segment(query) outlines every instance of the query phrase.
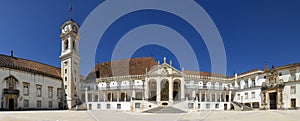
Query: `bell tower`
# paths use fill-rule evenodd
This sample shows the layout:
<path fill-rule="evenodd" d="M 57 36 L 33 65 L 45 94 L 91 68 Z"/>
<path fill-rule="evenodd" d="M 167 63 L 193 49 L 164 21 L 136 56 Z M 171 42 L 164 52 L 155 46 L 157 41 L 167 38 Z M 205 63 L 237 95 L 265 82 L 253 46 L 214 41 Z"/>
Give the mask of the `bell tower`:
<path fill-rule="evenodd" d="M 63 81 L 63 88 L 64 92 L 65 92 L 63 97 L 64 99 L 64 107 L 68 109 L 74 108 L 77 104 L 79 101 L 78 95 L 80 78 L 80 64 L 79 46 L 79 41 L 80 37 L 78 33 L 79 27 L 77 23 L 71 19 L 67 21 L 61 26 L 61 33 L 60 37 L 62 41 L 62 45 L 60 58 L 61 62 L 61 74 Z"/>

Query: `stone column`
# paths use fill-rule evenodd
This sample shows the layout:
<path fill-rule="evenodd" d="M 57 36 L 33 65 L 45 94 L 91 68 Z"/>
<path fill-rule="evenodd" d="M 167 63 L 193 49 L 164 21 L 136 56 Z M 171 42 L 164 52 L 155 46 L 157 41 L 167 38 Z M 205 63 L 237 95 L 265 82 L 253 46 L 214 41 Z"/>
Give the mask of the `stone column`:
<path fill-rule="evenodd" d="M 173 102 L 173 82 L 170 78 L 169 83 L 169 101 L 172 102 Z"/>
<path fill-rule="evenodd" d="M 226 102 L 226 90 L 224 95 L 223 99 L 224 97 L 224 102 Z"/>
<path fill-rule="evenodd" d="M 119 95 L 120 95 L 118 90 L 117 95 L 117 102 L 119 102 Z"/>
<path fill-rule="evenodd" d="M 212 92 L 210 92 L 209 96 L 210 94 L 210 102 L 212 102 Z"/>
<path fill-rule="evenodd" d="M 85 88 L 85 99 L 87 103 L 88 101 L 88 95 L 87 90 L 89 89 Z"/>
<path fill-rule="evenodd" d="M 229 101 L 227 102 L 231 102 L 231 93 L 232 93 L 230 89 L 229 94 Z M 249 95 L 248 96 L 249 98 Z"/>
<path fill-rule="evenodd" d="M 98 98 L 97 102 L 100 102 L 100 92 L 98 90 Z"/>
<path fill-rule="evenodd" d="M 215 98 L 214 102 L 217 102 L 217 93 L 215 91 L 215 93 L 214 100 Z"/>
<path fill-rule="evenodd" d="M 107 93 L 103 92 L 103 98 L 104 96 L 103 102 L 106 102 L 106 94 Z"/>
<path fill-rule="evenodd" d="M 132 90 L 132 98 L 136 98 L 136 95 L 135 90 Z"/>
<path fill-rule="evenodd" d="M 161 89 L 161 83 L 160 85 L 161 80 L 157 80 L 157 92 L 156 99 L 157 97 L 156 102 L 160 102 L 161 100 L 161 96 L 160 95 L 161 91 L 160 93 Z"/>
<path fill-rule="evenodd" d="M 205 102 L 207 102 L 207 92 L 205 92 Z"/>
<path fill-rule="evenodd" d="M 185 99 L 185 92 L 184 88 L 185 84 L 184 86 L 184 80 L 181 80 L 180 87 L 181 87 L 181 91 L 179 92 L 181 92 L 180 97 L 181 95 L 181 101 L 184 101 Z"/>
<path fill-rule="evenodd" d="M 149 87 L 148 83 L 149 85 L 149 81 L 150 80 L 146 79 L 144 85 L 144 90 L 145 88 L 144 93 L 144 97 L 147 101 L 149 97 Z"/>
<path fill-rule="evenodd" d="M 125 94 L 124 101 L 125 103 L 127 99 L 127 94 L 125 90 L 124 94 L 125 92 L 124 96 Z"/>
<path fill-rule="evenodd" d="M 195 98 L 195 94 L 196 96 L 195 91 L 194 89 L 192 92 L 192 100 L 196 99 Z"/>
<path fill-rule="evenodd" d="M 112 102 L 113 96 L 113 92 L 110 92 L 110 102 Z"/>
<path fill-rule="evenodd" d="M 202 95 L 200 90 L 199 95 L 199 102 L 202 102 Z"/>
<path fill-rule="evenodd" d="M 220 92 L 219 95 L 219 102 L 222 102 L 222 92 Z"/>

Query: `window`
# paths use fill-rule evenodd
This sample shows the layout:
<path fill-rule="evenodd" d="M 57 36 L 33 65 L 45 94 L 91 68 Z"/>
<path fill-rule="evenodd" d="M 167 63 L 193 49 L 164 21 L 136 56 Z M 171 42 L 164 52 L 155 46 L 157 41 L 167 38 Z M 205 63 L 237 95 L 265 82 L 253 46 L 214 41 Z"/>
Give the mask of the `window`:
<path fill-rule="evenodd" d="M 101 109 L 101 104 L 97 104 L 97 109 Z"/>
<path fill-rule="evenodd" d="M 57 88 L 57 97 L 60 98 L 62 97 L 62 89 L 61 88 Z"/>
<path fill-rule="evenodd" d="M 94 98 L 94 102 L 98 102 L 98 95 L 95 95 Z"/>
<path fill-rule="evenodd" d="M 255 99 L 255 92 L 251 92 L 251 95 L 252 99 Z"/>
<path fill-rule="evenodd" d="M 37 102 L 37 108 L 41 108 L 41 101 L 39 99 Z"/>
<path fill-rule="evenodd" d="M 13 77 L 11 76 L 6 79 L 7 87 L 8 89 L 12 90 L 16 88 L 16 82 L 17 80 Z"/>
<path fill-rule="evenodd" d="M 107 109 L 110 109 L 110 104 L 107 104 Z"/>
<path fill-rule="evenodd" d="M 53 98 L 53 87 L 49 86 L 48 89 L 48 98 Z"/>
<path fill-rule="evenodd" d="M 189 109 L 193 109 L 194 107 L 194 103 L 188 103 L 188 107 Z"/>
<path fill-rule="evenodd" d="M 206 109 L 210 109 L 210 104 L 206 104 Z"/>
<path fill-rule="evenodd" d="M 290 94 L 296 94 L 296 86 L 291 86 L 291 87 L 290 91 L 291 89 Z"/>
<path fill-rule="evenodd" d="M 65 81 L 67 81 L 67 77 L 65 77 Z"/>
<path fill-rule="evenodd" d="M 65 73 L 67 73 L 67 69 L 65 69 Z"/>
<path fill-rule="evenodd" d="M 117 109 L 121 109 L 121 104 L 117 104 Z"/>
<path fill-rule="evenodd" d="M 37 97 L 41 97 L 42 95 L 42 86 L 40 85 L 36 85 L 36 89 Z"/>
<path fill-rule="evenodd" d="M 24 108 L 28 108 L 29 106 L 29 100 L 25 99 L 24 98 L 23 104 Z"/>
<path fill-rule="evenodd" d="M 51 108 L 52 108 L 52 101 L 49 101 L 48 103 L 48 107 Z"/>
<path fill-rule="evenodd" d="M 248 93 L 245 93 L 245 99 L 248 99 Z"/>
<path fill-rule="evenodd" d="M 240 100 L 240 94 L 237 94 L 237 100 Z"/>
<path fill-rule="evenodd" d="M 279 76 L 282 76 L 282 72 L 281 73 L 280 71 Z"/>
<path fill-rule="evenodd" d="M 65 89 L 67 89 L 67 85 L 65 85 Z"/>
<path fill-rule="evenodd" d="M 65 50 L 67 50 L 69 48 L 69 44 L 68 40 L 65 40 L 64 46 L 65 44 L 64 49 Z"/>
<path fill-rule="evenodd" d="M 29 83 L 23 83 L 23 94 L 25 95 L 29 95 Z"/>
<path fill-rule="evenodd" d="M 215 104 L 215 108 L 218 109 L 219 108 L 219 104 L 217 104 L 219 103 Z"/>

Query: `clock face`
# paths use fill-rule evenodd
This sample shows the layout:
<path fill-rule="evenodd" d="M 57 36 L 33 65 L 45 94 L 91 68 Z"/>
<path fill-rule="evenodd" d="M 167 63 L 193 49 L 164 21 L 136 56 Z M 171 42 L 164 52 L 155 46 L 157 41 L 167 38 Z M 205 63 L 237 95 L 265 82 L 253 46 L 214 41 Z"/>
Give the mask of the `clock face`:
<path fill-rule="evenodd" d="M 74 25 L 73 24 L 72 29 L 76 34 L 77 32 L 78 31 L 76 26 Z"/>
<path fill-rule="evenodd" d="M 66 25 L 63 30 L 65 31 L 63 32 L 67 32 L 68 30 L 68 26 Z"/>

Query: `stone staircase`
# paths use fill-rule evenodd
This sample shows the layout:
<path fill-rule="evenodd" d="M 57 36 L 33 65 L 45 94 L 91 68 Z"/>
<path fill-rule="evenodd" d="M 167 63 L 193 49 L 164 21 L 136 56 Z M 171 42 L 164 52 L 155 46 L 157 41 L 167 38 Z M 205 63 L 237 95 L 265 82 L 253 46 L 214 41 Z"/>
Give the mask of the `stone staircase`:
<path fill-rule="evenodd" d="M 70 109 L 73 110 L 87 110 L 86 103 L 82 103 L 77 106 L 75 105 Z"/>
<path fill-rule="evenodd" d="M 165 106 L 167 107 L 160 106 L 155 108 L 153 108 L 142 112 L 145 113 L 186 113 L 186 112 L 179 109 L 175 108 L 171 106 Z"/>
<path fill-rule="evenodd" d="M 254 110 L 252 108 L 246 105 L 242 104 L 238 102 L 232 101 L 231 103 L 234 107 L 235 110 L 240 111 L 245 111 Z M 243 110 L 242 108 L 243 106 Z"/>

